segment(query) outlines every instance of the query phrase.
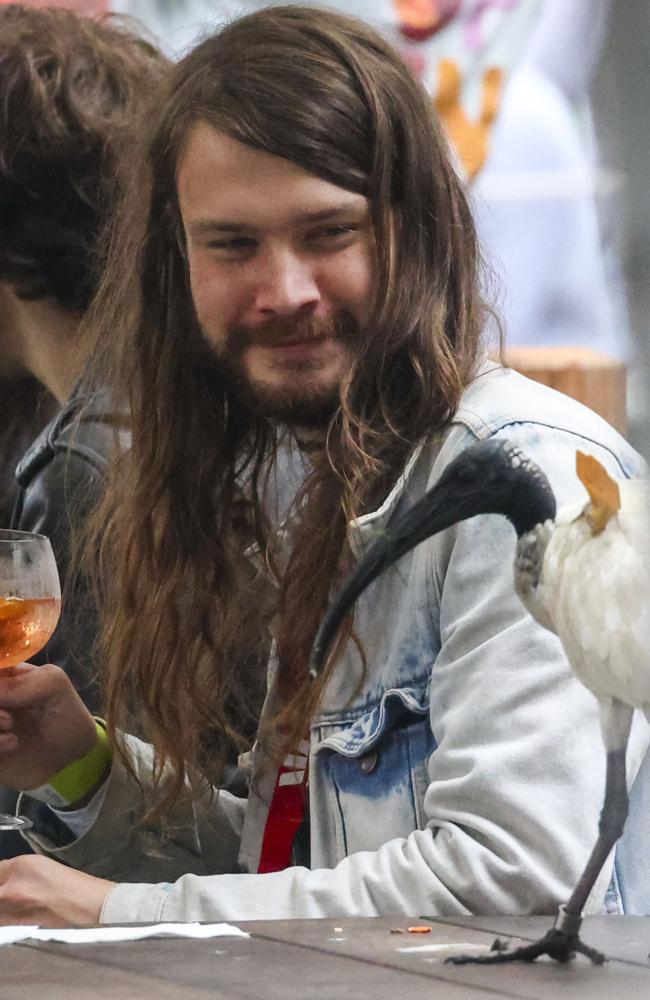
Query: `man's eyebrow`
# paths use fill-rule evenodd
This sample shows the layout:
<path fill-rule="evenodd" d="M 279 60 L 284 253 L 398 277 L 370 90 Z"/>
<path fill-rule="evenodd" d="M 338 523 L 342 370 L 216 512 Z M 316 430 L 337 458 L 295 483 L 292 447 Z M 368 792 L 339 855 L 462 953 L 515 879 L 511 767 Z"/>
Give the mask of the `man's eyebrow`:
<path fill-rule="evenodd" d="M 367 206 L 355 200 L 318 210 L 302 212 L 296 215 L 293 221 L 299 224 L 311 224 L 329 221 L 354 214 L 356 217 L 367 212 Z M 233 219 L 201 219 L 189 223 L 188 228 L 195 236 L 208 235 L 216 232 L 225 233 L 237 232 L 242 233 L 253 231 L 255 227 L 247 223 Z"/>
<path fill-rule="evenodd" d="M 300 221 L 311 223 L 316 223 L 330 220 L 331 219 L 352 214 L 357 215 L 366 214 L 368 210 L 367 203 L 355 200 L 343 203 L 317 211 L 301 213 L 300 217 Z"/>

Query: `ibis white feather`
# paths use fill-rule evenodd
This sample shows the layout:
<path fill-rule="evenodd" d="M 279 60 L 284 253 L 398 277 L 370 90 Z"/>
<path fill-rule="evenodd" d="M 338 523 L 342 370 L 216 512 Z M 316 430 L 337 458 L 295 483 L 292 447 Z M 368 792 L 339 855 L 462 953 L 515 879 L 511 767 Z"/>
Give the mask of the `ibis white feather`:
<path fill-rule="evenodd" d="M 616 699 L 633 708 L 644 710 L 650 721 L 650 501 L 650 482 L 638 480 L 618 483 L 621 501 L 620 510 L 611 516 L 601 532 L 594 535 L 587 516 L 591 505 L 585 501 L 561 509 L 553 525 L 538 526 L 534 537 L 520 539 L 515 570 L 518 591 L 533 616 L 560 637 L 572 668 L 584 685 L 603 703 Z M 528 586 L 525 571 L 533 545 L 543 554 L 537 585 Z"/>

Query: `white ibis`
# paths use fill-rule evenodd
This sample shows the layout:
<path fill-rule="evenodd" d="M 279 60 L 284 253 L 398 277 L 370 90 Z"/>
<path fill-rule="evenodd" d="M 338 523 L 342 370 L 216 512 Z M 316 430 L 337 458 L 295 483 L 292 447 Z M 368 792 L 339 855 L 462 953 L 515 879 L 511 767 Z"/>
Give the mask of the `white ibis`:
<path fill-rule="evenodd" d="M 579 952 L 600 965 L 605 957 L 582 942 L 579 936 L 583 908 L 601 870 L 623 829 L 628 809 L 625 758 L 634 709 L 642 709 L 650 722 L 650 532 L 648 525 L 650 482 L 639 480 L 616 482 L 593 457 L 577 452 L 577 472 L 590 497 L 564 508 L 557 514 L 553 491 L 544 473 L 516 447 L 493 439 L 469 446 L 447 466 L 438 482 L 412 507 L 396 517 L 383 535 L 372 544 L 329 608 L 315 640 L 311 663 L 311 677 L 317 676 L 340 624 L 361 592 L 390 565 L 423 540 L 456 523 L 479 514 L 501 514 L 510 520 L 517 534 L 514 574 L 515 588 L 528 610 L 543 626 L 558 634 L 575 674 L 599 701 L 602 738 L 607 752 L 606 788 L 597 841 L 587 864 L 568 902 L 560 906 L 554 927 L 539 941 L 511 951 L 498 946 L 486 956 L 458 956 L 450 962 L 498 963 L 516 960 L 533 961 L 544 953 L 563 963 Z"/>

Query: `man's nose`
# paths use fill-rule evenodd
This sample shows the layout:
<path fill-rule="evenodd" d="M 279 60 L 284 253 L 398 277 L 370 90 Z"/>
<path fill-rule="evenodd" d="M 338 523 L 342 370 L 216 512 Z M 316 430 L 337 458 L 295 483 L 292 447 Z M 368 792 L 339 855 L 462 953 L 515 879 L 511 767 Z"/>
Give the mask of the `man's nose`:
<path fill-rule="evenodd" d="M 255 286 L 255 309 L 257 313 L 267 319 L 273 316 L 291 315 L 303 309 L 317 305 L 320 300 L 320 294 L 313 270 L 309 262 L 289 248 L 270 250 L 258 259 L 254 278 Z"/>

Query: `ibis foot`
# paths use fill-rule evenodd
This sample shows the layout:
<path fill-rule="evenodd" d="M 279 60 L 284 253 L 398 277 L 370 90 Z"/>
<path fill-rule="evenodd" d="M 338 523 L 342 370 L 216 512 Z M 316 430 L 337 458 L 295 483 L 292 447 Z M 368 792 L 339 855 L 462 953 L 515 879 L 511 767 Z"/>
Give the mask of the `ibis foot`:
<path fill-rule="evenodd" d="M 603 954 L 583 943 L 577 933 L 572 934 L 554 927 L 539 941 L 510 950 L 505 949 L 498 938 L 489 953 L 478 956 L 462 955 L 449 957 L 446 962 L 450 964 L 499 964 L 518 961 L 533 962 L 544 954 L 561 963 L 565 963 L 573 959 L 577 953 L 589 958 L 592 963 L 600 965 L 606 960 Z"/>
<path fill-rule="evenodd" d="M 554 925 L 539 941 L 510 950 L 498 938 L 493 944 L 490 953 L 479 956 L 463 955 L 451 957 L 445 961 L 454 964 L 501 964 L 514 961 L 533 962 L 542 955 L 546 955 L 560 963 L 565 963 L 573 959 L 577 953 L 584 955 L 594 964 L 601 965 L 606 960 L 603 954 L 587 945 L 578 937 L 582 921 L 582 914 L 568 911 L 567 905 L 561 904 Z"/>

